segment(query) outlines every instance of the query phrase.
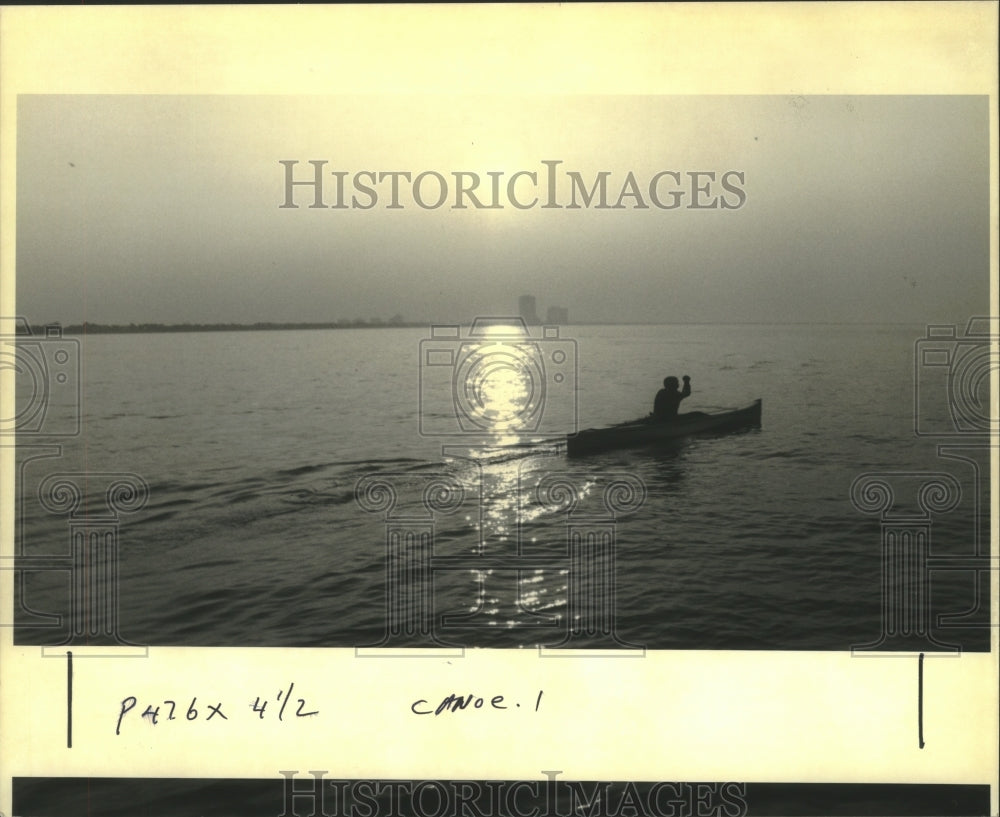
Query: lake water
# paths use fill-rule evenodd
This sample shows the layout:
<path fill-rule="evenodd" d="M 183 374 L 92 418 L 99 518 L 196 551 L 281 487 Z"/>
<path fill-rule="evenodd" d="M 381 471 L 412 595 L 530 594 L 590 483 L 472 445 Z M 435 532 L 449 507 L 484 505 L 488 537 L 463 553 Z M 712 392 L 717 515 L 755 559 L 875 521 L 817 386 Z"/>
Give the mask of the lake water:
<path fill-rule="evenodd" d="M 577 638 L 657 649 L 844 649 L 878 640 L 884 625 L 882 541 L 882 518 L 875 504 L 865 514 L 852 503 L 851 484 L 863 474 L 889 472 L 897 495 L 886 524 L 896 524 L 931 473 L 949 474 L 958 488 L 953 510 L 940 502 L 927 517 L 931 534 L 928 607 L 921 614 L 933 641 L 984 651 L 989 646 L 987 573 L 975 570 L 989 529 L 988 458 L 978 436 L 933 437 L 915 434 L 915 399 L 920 405 L 918 428 L 948 431 L 957 422 L 944 413 L 950 385 L 943 367 L 914 362 L 925 326 L 570 326 L 517 351 L 544 364 L 544 410 L 517 449 L 495 450 L 492 435 L 427 436 L 453 428 L 467 405 L 451 384 L 470 346 L 411 328 L 99 335 L 80 337 L 80 435 L 20 437 L 18 540 L 27 570 L 19 594 L 17 641 L 58 644 L 67 633 L 51 615 L 67 612 L 70 573 L 41 567 L 47 558 L 67 553 L 71 524 L 97 525 L 109 474 L 137 474 L 149 488 L 143 507 L 124 505 L 116 523 L 119 549 L 118 633 L 129 642 L 155 645 L 332 646 L 457 644 L 490 647 L 556 646 L 574 631 Z M 665 448 L 568 459 L 558 433 L 574 414 L 581 429 L 646 415 L 664 375 L 691 375 L 693 391 L 681 411 L 714 411 L 764 400 L 761 429 L 684 440 Z M 361 478 L 393 485 L 397 505 L 377 508 L 377 483 L 366 510 L 355 495 Z M 72 390 L 55 390 L 43 433 L 73 418 Z M 87 496 L 72 519 L 56 495 L 62 473 Z M 424 561 L 387 554 L 387 536 L 425 543 Z M 575 562 L 566 543 L 573 530 L 601 544 Z M 451 484 L 435 510 L 422 499 L 429 484 Z M 623 502 L 609 509 L 606 488 L 616 482 Z M 430 581 L 434 597 L 414 593 L 410 584 Z M 573 494 L 578 502 L 569 517 L 565 500 Z"/>

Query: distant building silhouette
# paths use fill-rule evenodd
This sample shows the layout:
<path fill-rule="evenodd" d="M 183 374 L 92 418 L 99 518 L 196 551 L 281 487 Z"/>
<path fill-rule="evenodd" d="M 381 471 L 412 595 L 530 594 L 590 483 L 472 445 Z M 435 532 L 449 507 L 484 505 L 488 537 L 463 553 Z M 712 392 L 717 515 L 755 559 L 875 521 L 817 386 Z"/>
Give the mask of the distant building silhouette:
<path fill-rule="evenodd" d="M 536 300 L 534 296 L 530 295 L 522 295 L 519 299 L 518 304 L 520 317 L 524 319 L 525 323 L 529 325 L 537 325 L 541 323 L 536 311 Z"/>
<path fill-rule="evenodd" d="M 547 324 L 557 325 L 566 324 L 569 322 L 568 313 L 568 309 L 564 307 L 551 306 L 547 308 L 546 321 Z"/>
<path fill-rule="evenodd" d="M 542 321 L 538 314 L 536 298 L 532 295 L 525 294 L 520 296 L 518 300 L 518 313 L 527 325 L 540 325 Z M 545 324 L 556 325 L 568 324 L 569 320 L 568 308 L 559 306 L 551 306 L 547 308 Z"/>

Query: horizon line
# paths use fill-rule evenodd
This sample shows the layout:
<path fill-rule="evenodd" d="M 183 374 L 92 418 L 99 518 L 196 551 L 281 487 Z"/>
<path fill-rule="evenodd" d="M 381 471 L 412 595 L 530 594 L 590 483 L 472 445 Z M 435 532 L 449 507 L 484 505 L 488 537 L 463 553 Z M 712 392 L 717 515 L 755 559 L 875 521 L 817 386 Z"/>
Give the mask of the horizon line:
<path fill-rule="evenodd" d="M 55 328 L 69 334 L 93 334 L 180 332 L 243 331 L 293 331 L 343 329 L 380 329 L 425 328 L 437 326 L 470 326 L 473 321 L 419 321 L 371 322 L 360 319 L 353 321 L 266 321 L 244 322 L 196 322 L 168 323 L 154 322 L 106 323 L 100 322 L 62 323 L 58 321 L 37 323 L 19 320 L 19 326 L 27 326 L 32 334 L 45 334 L 45 330 Z M 774 321 L 690 320 L 660 321 L 602 321 L 594 320 L 559 323 L 536 323 L 529 326 L 710 326 L 716 325 L 743 326 L 909 326 L 927 323 L 927 321 Z"/>

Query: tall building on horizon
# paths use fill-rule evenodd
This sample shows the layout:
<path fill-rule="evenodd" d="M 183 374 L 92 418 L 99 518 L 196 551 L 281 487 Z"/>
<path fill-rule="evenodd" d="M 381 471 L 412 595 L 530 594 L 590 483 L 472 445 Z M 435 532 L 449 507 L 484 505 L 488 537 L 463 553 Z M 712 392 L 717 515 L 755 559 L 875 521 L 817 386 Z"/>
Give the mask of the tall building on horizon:
<path fill-rule="evenodd" d="M 536 297 L 526 294 L 519 297 L 518 303 L 519 315 L 528 325 L 537 325 L 541 323 L 536 311 Z"/>
<path fill-rule="evenodd" d="M 546 319 L 547 324 L 557 325 L 568 324 L 569 320 L 568 313 L 568 308 L 555 306 L 549 306 L 547 310 Z"/>

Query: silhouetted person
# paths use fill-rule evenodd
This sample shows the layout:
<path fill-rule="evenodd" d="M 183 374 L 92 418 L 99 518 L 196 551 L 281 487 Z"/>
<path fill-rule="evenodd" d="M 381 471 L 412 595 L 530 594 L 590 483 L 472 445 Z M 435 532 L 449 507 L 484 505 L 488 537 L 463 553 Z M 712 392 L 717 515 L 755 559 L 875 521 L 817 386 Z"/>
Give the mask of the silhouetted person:
<path fill-rule="evenodd" d="M 671 376 L 664 379 L 663 383 L 664 387 L 656 395 L 654 403 L 653 417 L 657 420 L 670 420 L 677 417 L 680 404 L 682 400 L 691 394 L 690 377 L 686 375 L 682 378 L 684 385 L 682 390 L 678 390 L 678 381 L 676 377 Z"/>

